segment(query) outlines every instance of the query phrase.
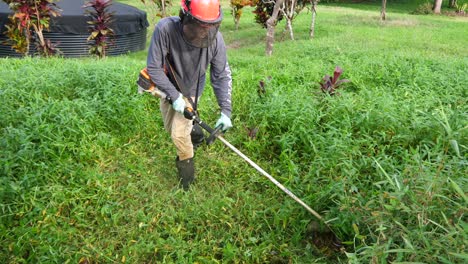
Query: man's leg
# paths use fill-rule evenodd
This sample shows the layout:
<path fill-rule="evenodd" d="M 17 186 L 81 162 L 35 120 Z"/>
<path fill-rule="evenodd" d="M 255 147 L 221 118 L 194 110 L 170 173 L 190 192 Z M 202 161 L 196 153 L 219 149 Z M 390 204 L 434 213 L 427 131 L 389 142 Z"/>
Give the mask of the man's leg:
<path fill-rule="evenodd" d="M 165 129 L 170 133 L 172 140 L 176 147 L 177 152 L 176 165 L 183 189 L 188 190 L 190 184 L 195 180 L 195 171 L 193 158 L 194 154 L 193 146 L 191 138 L 191 133 L 193 125 L 193 121 L 185 118 L 182 114 L 175 112 L 170 104 L 166 100 L 161 100 L 160 108 L 162 115 Z"/>

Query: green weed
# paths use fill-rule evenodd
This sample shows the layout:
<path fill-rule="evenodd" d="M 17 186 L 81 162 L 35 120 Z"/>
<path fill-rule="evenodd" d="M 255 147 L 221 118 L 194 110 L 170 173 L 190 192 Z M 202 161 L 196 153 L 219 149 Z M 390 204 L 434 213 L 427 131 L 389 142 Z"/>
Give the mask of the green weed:
<path fill-rule="evenodd" d="M 315 219 L 219 142 L 196 150 L 197 182 L 188 194 L 178 190 L 174 163 L 175 151 L 163 127 L 156 99 L 136 94 L 137 73 L 145 64 L 145 52 L 104 59 L 0 59 L 0 242 L 0 259 L 6 263 L 122 263 L 335 263 L 339 262 L 386 263 L 391 262 L 464 263 L 466 259 L 467 166 L 467 36 L 462 34 L 467 22 L 458 18 L 407 15 L 389 10 L 389 20 L 383 24 L 378 20 L 378 11 L 319 5 L 315 40 L 308 40 L 309 17 L 306 13 L 299 15 L 294 25 L 296 41 L 277 40 L 272 58 L 264 57 L 263 30 L 253 24 L 253 15 L 245 11 L 238 31 L 234 31 L 234 24 L 228 16 L 222 25 L 233 75 L 233 127 L 224 137 L 322 215 L 342 240 L 346 252 L 331 252 L 317 246 L 307 230 L 310 221 Z M 343 78 L 351 80 L 337 97 L 321 93 L 318 81 L 338 65 L 344 69 Z M 200 104 L 201 118 L 212 125 L 219 114 L 213 92 L 208 88 Z M 250 137 L 245 128 L 257 128 L 256 137 Z M 258 96 L 258 85 L 263 79 L 265 92 Z M 280 23 L 277 37 L 283 31 Z"/>

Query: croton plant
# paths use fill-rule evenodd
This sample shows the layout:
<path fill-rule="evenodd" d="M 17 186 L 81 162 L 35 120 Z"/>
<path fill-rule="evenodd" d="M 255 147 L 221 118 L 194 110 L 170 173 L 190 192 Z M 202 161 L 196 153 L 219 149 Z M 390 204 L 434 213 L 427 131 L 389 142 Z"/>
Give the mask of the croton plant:
<path fill-rule="evenodd" d="M 93 19 L 89 22 L 88 20 L 90 35 L 87 40 L 92 43 L 90 49 L 90 53 L 96 55 L 101 58 L 106 57 L 107 49 L 112 41 L 110 39 L 114 36 L 114 32 L 111 27 L 111 23 L 113 22 L 113 13 L 108 10 L 112 3 L 112 0 L 91 0 L 86 3 L 82 8 L 87 8 L 85 12 Z"/>
<path fill-rule="evenodd" d="M 9 16 L 9 22 L 6 26 L 7 30 L 5 33 L 8 38 L 8 44 L 19 53 L 27 55 L 29 54 L 30 43 L 33 42 L 36 46 L 37 53 L 42 56 L 50 56 L 56 54 L 58 51 L 55 45 L 43 37 L 43 30 L 49 30 L 50 19 L 51 17 L 60 15 L 60 10 L 52 0 L 2 0 L 7 3 L 14 14 Z"/>

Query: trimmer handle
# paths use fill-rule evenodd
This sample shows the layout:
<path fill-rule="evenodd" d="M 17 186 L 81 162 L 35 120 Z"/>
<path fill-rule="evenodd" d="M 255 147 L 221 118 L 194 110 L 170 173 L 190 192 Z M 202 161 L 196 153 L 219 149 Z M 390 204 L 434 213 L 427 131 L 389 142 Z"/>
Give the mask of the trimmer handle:
<path fill-rule="evenodd" d="M 222 126 L 219 126 L 214 129 L 207 124 L 202 121 L 197 117 L 194 119 L 196 123 L 197 123 L 205 130 L 210 134 L 208 138 L 206 140 L 206 144 L 208 145 L 212 144 L 220 133 Z"/>
<path fill-rule="evenodd" d="M 190 120 L 194 120 L 197 116 L 195 112 L 191 106 L 186 106 L 184 109 L 184 110 L 183 114 L 185 118 Z M 168 96 L 164 98 L 172 105 L 173 103 L 172 97 Z M 184 99 L 186 100 L 185 97 Z"/>
<path fill-rule="evenodd" d="M 186 119 L 193 120 L 196 118 L 196 114 L 193 109 L 194 108 L 189 107 L 185 107 L 184 112 L 183 114 Z"/>
<path fill-rule="evenodd" d="M 207 124 L 202 121 L 191 107 L 186 107 L 184 110 L 184 116 L 186 119 L 193 120 L 198 124 L 210 134 L 206 141 L 207 145 L 209 145 L 213 143 L 220 132 L 222 126 L 218 126 L 218 127 L 214 129 L 212 128 Z"/>
<path fill-rule="evenodd" d="M 211 128 L 209 125 L 202 121 L 197 117 L 195 118 L 195 122 L 199 124 L 203 129 L 207 131 L 210 135 L 214 133 L 215 131 L 216 133 L 216 129 Z"/>

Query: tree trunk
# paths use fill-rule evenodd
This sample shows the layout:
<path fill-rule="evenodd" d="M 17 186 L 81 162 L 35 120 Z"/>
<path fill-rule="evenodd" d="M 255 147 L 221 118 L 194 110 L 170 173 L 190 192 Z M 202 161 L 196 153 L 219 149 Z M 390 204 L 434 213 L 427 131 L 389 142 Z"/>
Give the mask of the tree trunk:
<path fill-rule="evenodd" d="M 280 8 L 284 1 L 285 0 L 277 0 L 275 3 L 272 15 L 271 16 L 266 22 L 267 26 L 266 43 L 266 55 L 270 57 L 273 51 L 273 46 L 274 40 L 275 28 L 278 15 Z"/>
<path fill-rule="evenodd" d="M 455 8 L 457 4 L 457 0 L 449 0 L 449 6 L 448 4 L 449 8 Z"/>
<path fill-rule="evenodd" d="M 311 6 L 312 12 L 312 18 L 310 27 L 309 36 L 310 38 L 314 38 L 315 30 L 316 11 L 316 7 L 318 2 L 318 0 L 311 0 L 312 8 Z"/>
<path fill-rule="evenodd" d="M 433 11 L 435 14 L 440 14 L 441 12 L 441 10 L 442 0 L 434 0 L 434 4 Z"/>
<path fill-rule="evenodd" d="M 237 10 L 234 10 L 233 12 L 234 16 L 235 28 L 236 32 L 239 28 L 239 25 L 240 21 L 239 17 L 237 15 Z"/>
<path fill-rule="evenodd" d="M 232 9 L 231 13 L 232 12 L 235 24 L 235 26 L 236 32 L 239 28 L 240 20 L 240 15 L 239 13 L 241 8 L 243 8 L 236 5 L 234 5 L 233 7 L 232 5 Z"/>
<path fill-rule="evenodd" d="M 40 55 L 44 55 L 45 57 L 49 56 L 46 43 L 43 34 L 43 26 L 40 21 L 41 21 L 41 17 L 37 6 L 37 4 L 35 1 L 36 17 L 37 21 L 37 25 L 33 23 L 32 25 L 36 34 L 39 39 L 39 45 L 41 45 L 37 48 L 40 50 L 37 50 Z"/>
<path fill-rule="evenodd" d="M 286 28 L 289 33 L 291 41 L 292 40 L 294 40 L 294 35 L 292 25 L 292 20 L 289 18 L 287 18 L 287 23 Z"/>
<path fill-rule="evenodd" d="M 29 31 L 29 27 L 25 29 L 26 41 L 26 47 L 27 47 L 25 52 L 24 55 L 28 56 L 30 51 L 31 39 L 31 34 L 32 36 L 30 29 Z"/>
<path fill-rule="evenodd" d="M 386 8 L 387 0 L 382 0 L 381 13 L 381 17 L 379 18 L 383 21 L 384 20 L 386 20 Z"/>
<path fill-rule="evenodd" d="M 286 27 L 290 34 L 290 39 L 293 40 L 294 40 L 294 34 L 292 26 L 292 21 L 294 17 L 294 14 L 296 2 L 295 0 L 287 0 L 287 2 L 285 2 L 285 5 L 284 10 L 287 23 Z"/>

